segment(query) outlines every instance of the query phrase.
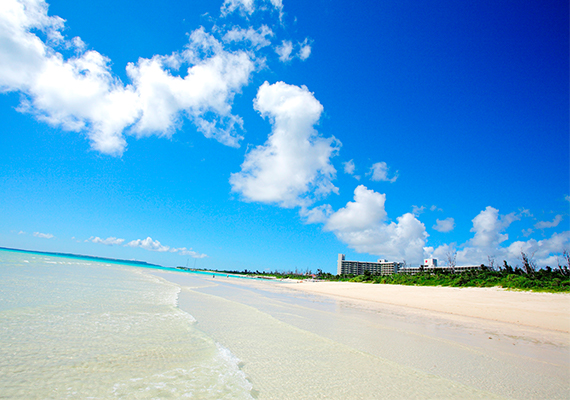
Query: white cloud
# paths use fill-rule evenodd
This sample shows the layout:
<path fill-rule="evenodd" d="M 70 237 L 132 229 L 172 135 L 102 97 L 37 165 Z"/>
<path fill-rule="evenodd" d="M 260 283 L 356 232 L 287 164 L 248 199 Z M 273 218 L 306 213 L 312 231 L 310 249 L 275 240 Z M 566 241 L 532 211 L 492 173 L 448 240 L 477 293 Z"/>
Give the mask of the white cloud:
<path fill-rule="evenodd" d="M 455 223 L 453 218 L 450 217 L 443 220 L 436 219 L 436 223 L 433 227 L 434 230 L 445 233 L 453 230 L 455 226 Z"/>
<path fill-rule="evenodd" d="M 45 233 L 35 232 L 34 231 L 33 236 L 41 238 L 49 239 L 54 238 L 54 236 L 53 234 Z"/>
<path fill-rule="evenodd" d="M 232 13 L 238 9 L 242 14 L 249 15 L 253 14 L 256 11 L 255 2 L 254 0 L 225 0 L 221 8 L 221 15 L 226 16 Z M 282 0 L 265 0 L 265 2 L 269 2 L 273 7 L 279 14 L 279 18 L 281 19 L 283 15 L 283 7 Z M 259 2 L 264 0 L 258 0 Z"/>
<path fill-rule="evenodd" d="M 248 14 L 252 14 L 255 10 L 254 5 L 254 0 L 225 0 L 222 6 L 221 10 L 221 14 L 224 16 L 233 12 L 236 10 L 239 10 L 244 13 Z"/>
<path fill-rule="evenodd" d="M 293 45 L 291 41 L 283 40 L 281 45 L 276 48 L 276 50 L 275 50 L 279 57 L 280 61 L 285 62 L 290 61 L 292 58 L 291 53 L 292 55 Z"/>
<path fill-rule="evenodd" d="M 520 208 L 519 211 L 520 216 L 523 217 L 531 217 L 533 216 L 529 209 Z"/>
<path fill-rule="evenodd" d="M 249 77 L 255 68 L 254 62 L 246 52 L 238 51 L 231 53 L 223 50 L 220 42 L 201 28 L 191 33 L 190 42 L 185 51 L 168 58 L 156 56 L 151 59 L 140 59 L 136 65 L 131 63 L 127 67 L 127 72 L 136 87 L 141 116 L 133 127 L 133 131 L 139 136 L 156 135 L 170 137 L 177 126 L 182 111 L 189 117 L 206 137 L 212 137 L 224 144 L 237 147 L 242 137 L 234 132 L 234 126 L 242 124 L 241 119 L 231 114 L 231 103 L 235 94 L 248 83 Z M 166 68 L 166 62 L 173 63 L 173 58 L 175 62 L 191 64 L 184 78 L 172 75 Z M 206 119 L 207 113 L 213 113 L 214 118 Z M 203 53 L 209 53 L 208 57 L 202 58 Z"/>
<path fill-rule="evenodd" d="M 283 7 L 282 0 L 270 0 L 270 2 L 273 6 L 279 13 L 280 20 L 282 18 L 283 12 Z"/>
<path fill-rule="evenodd" d="M 268 117 L 273 125 L 272 132 L 265 144 L 255 148 L 248 153 L 241 167 L 241 172 L 232 174 L 230 180 L 233 191 L 241 194 L 246 201 L 254 201 L 266 203 L 276 203 L 284 207 L 308 206 L 317 198 L 339 190 L 331 183 L 337 173 L 329 160 L 339 151 L 340 143 L 333 137 L 323 138 L 313 127 L 319 120 L 323 107 L 306 87 L 299 87 L 279 82 L 271 85 L 266 81 L 259 89 L 254 104 L 255 109 L 264 117 Z"/>
<path fill-rule="evenodd" d="M 397 261 L 404 260 L 409 263 L 419 263 L 424 257 L 424 248 L 427 236 L 424 225 L 409 212 L 397 218 L 397 222 L 387 222 L 387 215 L 384 205 L 386 196 L 368 189 L 362 184 L 355 189 L 353 202 L 348 202 L 346 206 L 331 215 L 325 226 L 325 230 L 333 232 L 337 238 L 358 252 L 373 254 Z"/>
<path fill-rule="evenodd" d="M 283 62 L 288 62 L 294 58 L 298 58 L 303 61 L 304 61 L 310 57 L 312 49 L 308 37 L 302 42 L 297 42 L 296 46 L 290 40 L 283 40 L 280 46 L 275 47 L 275 51 L 279 57 L 279 60 Z M 298 49 L 298 51 L 294 55 L 294 49 Z"/>
<path fill-rule="evenodd" d="M 18 235 L 24 235 L 27 233 L 21 230 L 18 232 Z"/>
<path fill-rule="evenodd" d="M 325 204 L 311 209 L 302 208 L 300 211 L 300 215 L 305 219 L 305 223 L 309 224 L 316 223 L 325 223 L 333 212 L 332 208 L 329 204 Z"/>
<path fill-rule="evenodd" d="M 520 219 L 514 212 L 503 216 L 499 216 L 498 210 L 488 205 L 485 210 L 481 211 L 472 221 L 474 225 L 470 232 L 475 232 L 474 237 L 469 241 L 470 245 L 480 249 L 496 249 L 500 243 L 508 240 L 508 235 L 501 233 L 514 221 Z"/>
<path fill-rule="evenodd" d="M 534 225 L 536 229 L 543 229 L 555 227 L 559 225 L 563 218 L 562 215 L 556 215 L 553 221 L 540 221 L 538 222 Z"/>
<path fill-rule="evenodd" d="M 299 54 L 299 58 L 304 61 L 304 60 L 308 59 L 311 53 L 311 46 L 308 42 L 308 38 L 307 40 L 306 38 L 304 42 L 299 44 L 301 48 L 300 47 Z"/>
<path fill-rule="evenodd" d="M 372 165 L 370 172 L 366 175 L 371 175 L 371 181 L 385 181 L 393 183 L 397 180 L 398 176 L 398 172 L 397 171 L 393 177 L 389 178 L 388 175 L 389 168 L 385 162 L 379 162 Z"/>
<path fill-rule="evenodd" d="M 199 253 L 185 247 L 179 248 L 175 248 L 161 244 L 158 240 L 153 240 L 150 236 L 145 239 L 141 239 L 133 240 L 126 244 L 125 246 L 137 248 L 142 248 L 149 251 L 166 252 L 179 253 L 177 254 L 190 256 L 194 258 L 204 258 L 208 255 Z"/>
<path fill-rule="evenodd" d="M 231 146 L 238 146 L 241 136 L 235 133 L 235 128 L 241 125 L 241 119 L 230 112 L 234 96 L 248 81 L 256 66 L 253 55 L 244 51 L 226 52 L 221 43 L 201 28 L 191 34 L 189 44 L 184 51 L 167 56 L 156 55 L 150 59 L 141 59 L 136 63 L 127 65 L 127 74 L 134 84 L 126 85 L 113 75 L 110 68 L 111 61 L 96 51 L 83 52 L 85 45 L 79 37 L 66 42 L 61 34 L 65 24 L 61 18 L 48 16 L 46 3 L 41 0 L 5 0 L 0 5 L 0 91 L 20 92 L 24 95 L 19 110 L 32 113 L 39 119 L 71 131 L 86 131 L 94 150 L 111 155 L 120 155 L 126 148 L 125 131 L 130 127 L 137 136 L 153 135 L 170 137 L 177 127 L 182 116 L 189 117 L 203 134 Z M 64 47 L 77 49 L 77 56 L 66 59 L 52 47 L 63 43 Z M 268 34 L 262 27 L 257 37 L 252 34 L 247 38 L 256 46 L 262 46 L 259 35 Z M 168 69 L 188 65 L 185 75 L 175 76 Z M 48 39 L 45 43 L 35 32 L 45 32 Z"/>
<path fill-rule="evenodd" d="M 562 253 L 570 244 L 570 231 L 555 233 L 549 238 L 537 241 L 534 238 L 527 241 L 517 241 L 512 243 L 504 249 L 500 249 L 499 253 L 502 257 L 504 259 L 510 260 L 511 263 L 516 265 L 518 259 L 520 261 L 521 251 L 523 251 L 528 255 L 533 257 L 539 267 L 548 265 L 553 266 L 557 266 L 556 261 L 556 255 Z"/>
<path fill-rule="evenodd" d="M 106 239 L 102 239 L 98 237 L 92 237 L 85 241 L 88 241 L 94 243 L 102 244 L 111 246 L 114 245 L 118 245 L 122 244 L 125 240 L 126 239 L 115 238 L 117 237 L 109 237 Z"/>
<path fill-rule="evenodd" d="M 347 174 L 352 175 L 355 179 L 360 180 L 360 176 L 355 174 L 356 167 L 353 160 L 348 161 L 343 163 L 344 168 L 344 172 Z"/>
<path fill-rule="evenodd" d="M 533 257 L 539 266 L 555 266 L 557 254 L 561 254 L 570 244 L 570 231 L 553 234 L 550 238 L 538 241 L 531 239 L 527 241 L 516 241 L 508 245 L 503 245 L 508 239 L 508 235 L 504 231 L 514 221 L 520 219 L 519 215 L 512 213 L 500 216 L 498 210 L 489 206 L 478 214 L 473 220 L 473 226 L 471 230 L 474 234 L 473 238 L 464 243 L 457 252 L 457 261 L 459 265 L 477 265 L 487 262 L 489 257 L 499 260 L 506 260 L 512 265 L 520 264 L 521 250 Z M 440 258 L 445 256 L 448 245 L 443 245 L 432 251 L 433 256 Z M 525 236 L 532 234 L 532 229 L 522 231 Z"/>
<path fill-rule="evenodd" d="M 527 228 L 529 229 L 523 229 L 522 232 L 523 236 L 526 237 L 530 236 L 534 231 L 532 228 Z"/>
<path fill-rule="evenodd" d="M 423 213 L 425 212 L 425 206 L 419 206 L 413 205 L 412 208 L 412 214 L 416 216 L 418 216 Z"/>
<path fill-rule="evenodd" d="M 147 250 L 161 252 L 165 252 L 170 250 L 170 247 L 162 245 L 158 240 L 153 240 L 150 236 L 145 239 L 140 239 L 134 240 L 126 244 L 125 246 L 134 247 L 139 247 Z"/>
<path fill-rule="evenodd" d="M 229 31 L 224 35 L 223 40 L 225 42 L 249 42 L 251 46 L 257 49 L 268 46 L 272 43 L 266 37 L 272 37 L 274 34 L 272 30 L 268 27 L 266 25 L 262 25 L 257 31 L 252 28 L 244 29 L 238 27 L 234 27 L 231 31 Z"/>
<path fill-rule="evenodd" d="M 343 163 L 344 167 L 344 172 L 350 175 L 354 175 L 355 169 L 355 165 L 353 161 L 354 160 L 351 160 Z"/>
<path fill-rule="evenodd" d="M 184 247 L 180 248 L 172 249 L 169 251 L 174 252 L 178 252 L 180 255 L 189 256 L 193 258 L 204 258 L 209 257 L 205 254 L 202 254 L 194 251 L 190 249 L 187 249 Z"/>
<path fill-rule="evenodd" d="M 73 48 L 76 52 L 80 53 L 86 50 L 87 45 L 86 45 L 80 37 L 73 37 L 68 45 L 69 48 Z"/>
<path fill-rule="evenodd" d="M 424 250 L 428 253 L 430 258 L 436 258 L 441 265 L 446 264 L 447 259 L 448 255 L 456 252 L 456 243 L 449 243 L 451 244 L 446 244 L 439 246 L 435 249 L 428 247 Z"/>

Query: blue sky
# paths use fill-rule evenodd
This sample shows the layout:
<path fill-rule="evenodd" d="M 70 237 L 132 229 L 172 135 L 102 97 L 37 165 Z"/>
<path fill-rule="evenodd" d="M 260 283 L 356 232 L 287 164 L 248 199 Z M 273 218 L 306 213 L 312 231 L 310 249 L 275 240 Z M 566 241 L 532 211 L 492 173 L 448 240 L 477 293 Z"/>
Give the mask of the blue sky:
<path fill-rule="evenodd" d="M 0 246 L 144 260 L 168 266 L 181 265 L 221 269 L 335 271 L 337 253 L 345 253 L 348 259 L 371 260 L 381 258 L 415 264 L 434 256 L 444 265 L 447 255 L 456 252 L 458 264 L 520 263 L 520 251 L 532 254 L 538 265 L 557 265 L 563 250 L 570 249 L 569 103 L 568 4 L 562 1 L 476 2 L 358 2 L 255 0 L 199 1 L 72 1 L 6 0 L 0 6 Z"/>

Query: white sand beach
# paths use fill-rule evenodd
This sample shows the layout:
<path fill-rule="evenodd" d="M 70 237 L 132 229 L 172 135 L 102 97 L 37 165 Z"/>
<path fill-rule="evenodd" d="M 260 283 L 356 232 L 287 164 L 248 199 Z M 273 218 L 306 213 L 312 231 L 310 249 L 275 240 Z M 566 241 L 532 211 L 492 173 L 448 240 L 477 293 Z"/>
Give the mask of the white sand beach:
<path fill-rule="evenodd" d="M 344 301 L 365 302 L 368 307 L 380 307 L 384 305 L 392 305 L 442 313 L 450 315 L 471 317 L 517 325 L 570 333 L 570 294 L 540 293 L 521 291 L 511 291 L 498 288 L 461 288 L 368 284 L 345 282 L 288 281 L 290 289 L 333 297 Z"/>
<path fill-rule="evenodd" d="M 238 358 L 241 369 L 252 383 L 254 399 L 296 399 L 329 398 L 335 399 L 416 398 L 426 399 L 489 398 L 544 399 L 568 398 L 570 391 L 570 337 L 568 328 L 570 299 L 569 295 L 502 291 L 498 289 L 464 289 L 433 287 L 415 287 L 327 282 L 282 282 L 202 276 L 192 273 L 152 273 L 180 286 L 179 307 L 196 318 L 198 327 Z"/>

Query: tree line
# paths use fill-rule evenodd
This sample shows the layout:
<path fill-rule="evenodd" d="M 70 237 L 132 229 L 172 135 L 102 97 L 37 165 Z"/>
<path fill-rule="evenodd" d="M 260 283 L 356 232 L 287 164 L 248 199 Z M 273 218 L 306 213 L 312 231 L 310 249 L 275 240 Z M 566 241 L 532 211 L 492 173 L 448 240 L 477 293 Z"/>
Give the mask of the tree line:
<path fill-rule="evenodd" d="M 538 269 L 532 255 L 521 251 L 521 265 L 511 266 L 505 259 L 502 265 L 496 265 L 491 257 L 488 265 L 481 264 L 480 269 L 469 270 L 461 272 L 455 272 L 453 268 L 445 269 L 438 268 L 432 269 L 425 269 L 416 275 L 400 273 L 389 275 L 379 275 L 367 270 L 361 275 L 347 274 L 335 275 L 318 269 L 314 275 L 311 270 L 299 271 L 298 269 L 287 271 L 221 271 L 219 272 L 261 277 L 269 277 L 279 279 L 315 279 L 320 280 L 358 282 L 378 284 L 391 284 L 429 286 L 473 287 L 500 287 L 510 289 L 556 292 L 570 292 L 570 254 L 567 250 L 563 252 L 564 265 L 559 262 L 556 268 L 548 266 Z"/>

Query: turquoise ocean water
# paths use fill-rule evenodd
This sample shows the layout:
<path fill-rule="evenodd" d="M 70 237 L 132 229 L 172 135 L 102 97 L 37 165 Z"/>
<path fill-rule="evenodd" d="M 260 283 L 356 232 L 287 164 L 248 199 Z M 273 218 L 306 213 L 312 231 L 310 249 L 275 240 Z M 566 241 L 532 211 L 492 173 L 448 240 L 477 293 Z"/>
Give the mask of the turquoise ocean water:
<path fill-rule="evenodd" d="M 503 333 L 504 325 L 447 316 L 383 304 L 379 308 L 361 303 L 303 293 L 291 288 L 300 283 L 238 279 L 219 274 L 196 274 L 92 259 L 0 250 L 0 399 L 280 399 L 481 399 L 504 398 L 529 399 L 568 399 L 568 337 L 550 332 L 546 343 L 542 332 L 514 327 Z"/>
<path fill-rule="evenodd" d="M 79 399 L 148 398 L 251 399 L 252 386 L 239 367 L 239 360 L 225 348 L 198 329 L 193 317 L 176 306 L 180 287 L 153 276 L 144 268 L 97 260 L 0 250 L 0 399 L 50 399 L 75 398 Z"/>

